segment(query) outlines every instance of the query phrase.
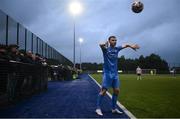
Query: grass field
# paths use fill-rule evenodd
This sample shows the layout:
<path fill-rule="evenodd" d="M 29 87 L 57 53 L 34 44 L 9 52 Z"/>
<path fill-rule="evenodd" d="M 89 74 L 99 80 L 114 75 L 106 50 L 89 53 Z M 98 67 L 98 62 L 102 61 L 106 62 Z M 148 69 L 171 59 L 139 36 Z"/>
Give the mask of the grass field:
<path fill-rule="evenodd" d="M 172 76 L 168 75 L 154 75 L 156 76 L 145 75 L 143 76 L 143 80 L 136 80 L 136 75 L 127 75 L 124 74 L 120 75 L 121 84 L 120 89 L 120 95 L 118 99 L 125 107 L 137 117 L 140 118 L 157 118 L 164 117 L 171 118 L 180 117 L 180 75 L 176 76 L 176 78 Z M 93 76 L 100 84 L 102 80 L 102 75 L 100 74 L 93 74 L 90 76 Z M 112 93 L 112 90 L 110 90 L 110 93 Z"/>

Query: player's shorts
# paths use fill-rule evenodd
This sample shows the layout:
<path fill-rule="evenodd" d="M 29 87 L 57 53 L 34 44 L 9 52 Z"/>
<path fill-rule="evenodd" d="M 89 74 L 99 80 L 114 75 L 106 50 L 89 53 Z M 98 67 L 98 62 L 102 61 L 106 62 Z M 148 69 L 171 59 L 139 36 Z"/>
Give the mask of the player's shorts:
<path fill-rule="evenodd" d="M 103 75 L 102 88 L 108 89 L 111 88 L 119 88 L 120 84 L 120 83 L 119 79 L 118 74 L 104 73 Z"/>
<path fill-rule="evenodd" d="M 141 74 L 139 73 L 136 75 L 141 76 Z"/>

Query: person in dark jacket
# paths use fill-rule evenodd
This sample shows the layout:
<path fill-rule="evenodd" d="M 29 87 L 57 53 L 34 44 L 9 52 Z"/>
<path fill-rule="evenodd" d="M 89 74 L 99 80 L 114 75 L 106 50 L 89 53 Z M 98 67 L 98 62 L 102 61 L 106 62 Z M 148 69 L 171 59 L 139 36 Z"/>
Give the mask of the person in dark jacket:
<path fill-rule="evenodd" d="M 10 58 L 10 60 L 16 61 L 20 61 L 20 59 L 18 55 L 19 51 L 19 49 L 18 51 L 19 46 L 15 44 L 11 44 L 13 45 L 9 45 L 8 50 L 9 50 L 8 54 Z"/>
<path fill-rule="evenodd" d="M 27 63 L 34 64 L 32 52 L 30 51 L 28 51 L 25 56 L 25 62 Z"/>
<path fill-rule="evenodd" d="M 0 59 L 3 60 L 9 60 L 9 58 L 7 50 L 7 46 L 2 44 L 0 44 Z"/>

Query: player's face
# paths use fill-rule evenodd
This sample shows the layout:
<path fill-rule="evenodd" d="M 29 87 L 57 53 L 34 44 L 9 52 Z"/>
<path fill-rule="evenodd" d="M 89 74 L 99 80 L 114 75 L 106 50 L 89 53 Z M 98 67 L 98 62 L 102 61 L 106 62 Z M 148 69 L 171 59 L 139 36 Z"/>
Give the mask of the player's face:
<path fill-rule="evenodd" d="M 109 41 L 111 47 L 115 47 L 116 45 L 117 39 L 115 38 L 111 38 Z"/>

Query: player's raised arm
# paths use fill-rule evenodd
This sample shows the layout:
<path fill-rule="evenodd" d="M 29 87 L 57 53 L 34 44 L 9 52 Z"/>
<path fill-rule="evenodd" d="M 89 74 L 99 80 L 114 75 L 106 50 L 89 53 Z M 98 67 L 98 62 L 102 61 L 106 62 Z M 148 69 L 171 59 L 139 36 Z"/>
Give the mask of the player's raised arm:
<path fill-rule="evenodd" d="M 106 43 L 100 43 L 99 46 L 103 49 L 107 48 L 108 46 L 108 41 L 104 42 Z"/>
<path fill-rule="evenodd" d="M 131 45 L 130 44 L 126 44 L 121 47 L 123 48 L 130 48 L 136 51 L 136 50 L 140 48 L 139 45 L 135 44 Z"/>

